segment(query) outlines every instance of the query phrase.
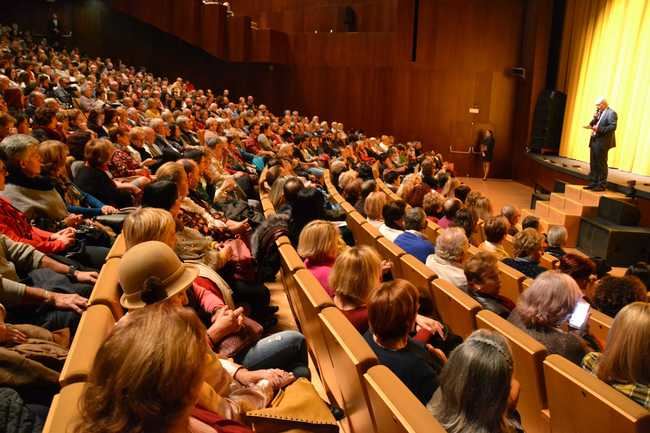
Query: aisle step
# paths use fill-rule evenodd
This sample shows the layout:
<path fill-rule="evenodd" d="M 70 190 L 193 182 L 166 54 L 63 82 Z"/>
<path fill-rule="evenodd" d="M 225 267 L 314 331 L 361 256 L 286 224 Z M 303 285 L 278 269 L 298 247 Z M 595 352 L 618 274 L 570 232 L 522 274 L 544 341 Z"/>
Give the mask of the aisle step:
<path fill-rule="evenodd" d="M 549 204 L 549 206 L 559 209 L 564 209 L 565 207 L 565 200 L 566 198 L 564 194 L 560 193 L 551 193 Z"/>
<path fill-rule="evenodd" d="M 566 185 L 565 186 L 565 197 L 580 202 L 581 198 L 581 193 L 583 189 L 583 185 L 574 185 L 568 184 Z"/>

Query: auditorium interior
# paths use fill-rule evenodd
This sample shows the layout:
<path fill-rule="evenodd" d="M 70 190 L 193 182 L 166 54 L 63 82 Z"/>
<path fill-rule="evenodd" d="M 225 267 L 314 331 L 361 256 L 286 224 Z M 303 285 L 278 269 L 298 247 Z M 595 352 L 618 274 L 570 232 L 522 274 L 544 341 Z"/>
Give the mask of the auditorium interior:
<path fill-rule="evenodd" d="M 650 0 L 6 0 L 0 9 L 0 433 L 650 433 L 650 128 L 650 55 Z"/>

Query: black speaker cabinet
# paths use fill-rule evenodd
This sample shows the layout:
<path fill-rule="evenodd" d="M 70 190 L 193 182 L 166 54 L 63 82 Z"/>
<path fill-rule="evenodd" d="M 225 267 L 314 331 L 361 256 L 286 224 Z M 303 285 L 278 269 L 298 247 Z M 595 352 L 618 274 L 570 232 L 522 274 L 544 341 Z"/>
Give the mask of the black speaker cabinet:
<path fill-rule="evenodd" d="M 641 218 L 640 211 L 635 205 L 625 201 L 604 196 L 599 200 L 598 216 L 614 224 L 628 226 L 638 226 Z"/>
<path fill-rule="evenodd" d="M 562 92 L 546 89 L 541 92 L 537 100 L 534 113 L 531 137 L 529 147 L 530 151 L 536 153 L 557 153 L 559 149 L 562 132 L 566 101 L 566 95 Z"/>
<path fill-rule="evenodd" d="M 582 218 L 577 247 L 587 255 L 605 258 L 611 266 L 628 266 L 640 260 L 648 261 L 650 257 L 650 228 L 633 227 L 618 225 L 601 218 Z"/>

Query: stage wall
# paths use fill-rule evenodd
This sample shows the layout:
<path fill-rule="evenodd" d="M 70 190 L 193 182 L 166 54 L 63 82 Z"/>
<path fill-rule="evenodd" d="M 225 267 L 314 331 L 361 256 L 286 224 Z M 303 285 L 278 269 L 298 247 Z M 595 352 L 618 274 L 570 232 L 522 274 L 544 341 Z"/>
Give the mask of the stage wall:
<path fill-rule="evenodd" d="M 601 96 L 607 97 L 611 107 L 618 113 L 617 147 L 609 153 L 609 166 L 645 175 L 650 175 L 650 110 L 648 105 L 650 91 L 650 0 L 567 0 L 567 6 L 557 87 L 568 95 L 560 155 L 584 161 L 590 160 L 588 144 L 590 131 L 582 127 L 592 119 L 595 111 L 595 100 Z"/>

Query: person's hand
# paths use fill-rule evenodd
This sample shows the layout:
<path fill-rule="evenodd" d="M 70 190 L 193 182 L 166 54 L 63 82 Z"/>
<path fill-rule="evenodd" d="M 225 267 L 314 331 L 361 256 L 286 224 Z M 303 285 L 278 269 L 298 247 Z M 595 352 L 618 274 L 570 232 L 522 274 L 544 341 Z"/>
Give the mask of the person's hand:
<path fill-rule="evenodd" d="M 446 338 L 444 327 L 441 323 L 429 317 L 418 314 L 416 316 L 416 326 L 420 328 L 424 329 L 428 331 L 432 334 L 438 334 L 444 341 Z"/>
<path fill-rule="evenodd" d="M 280 369 L 266 369 L 264 370 L 240 370 L 236 378 L 241 384 L 246 385 L 256 384 L 258 382 L 262 380 L 268 380 L 276 391 L 285 387 L 295 381 L 297 379 L 293 374 Z"/>
<path fill-rule="evenodd" d="M 87 308 L 88 304 L 88 300 L 84 297 L 77 294 L 69 294 L 55 293 L 51 292 L 53 297 L 53 302 L 55 307 L 60 310 L 65 310 L 74 311 L 80 314 Z"/>
<path fill-rule="evenodd" d="M 75 214 L 69 214 L 65 219 L 64 217 L 63 222 L 66 226 L 71 227 L 75 227 L 81 222 L 83 218 L 81 215 Z"/>
<path fill-rule="evenodd" d="M 27 336 L 19 330 L 4 323 L 0 323 L 0 344 L 6 343 L 12 345 L 25 343 L 27 340 Z"/>
<path fill-rule="evenodd" d="M 215 312 L 211 319 L 212 324 L 208 330 L 208 333 L 211 337 L 212 341 L 218 341 L 224 337 L 240 330 L 243 324 L 244 316 L 242 307 L 237 308 L 235 311 L 227 307 L 223 307 Z"/>
<path fill-rule="evenodd" d="M 595 125 L 592 127 L 591 128 L 593 132 L 597 132 L 598 130 L 598 126 Z"/>
<path fill-rule="evenodd" d="M 431 354 L 441 360 L 444 365 L 448 360 L 446 356 L 443 351 L 434 347 L 430 344 L 427 344 L 425 347 Z"/>
<path fill-rule="evenodd" d="M 142 165 L 146 166 L 150 166 L 156 163 L 157 161 L 155 159 L 151 158 L 148 158 L 143 161 L 142 160 Z"/>
<path fill-rule="evenodd" d="M 78 282 L 83 283 L 89 283 L 93 284 L 96 282 L 98 277 L 98 273 L 94 271 L 88 272 L 80 271 L 76 271 L 75 273 L 75 277 Z"/>
<path fill-rule="evenodd" d="M 106 205 L 101 208 L 101 213 L 104 215 L 114 214 L 119 212 L 119 209 L 109 205 Z"/>

